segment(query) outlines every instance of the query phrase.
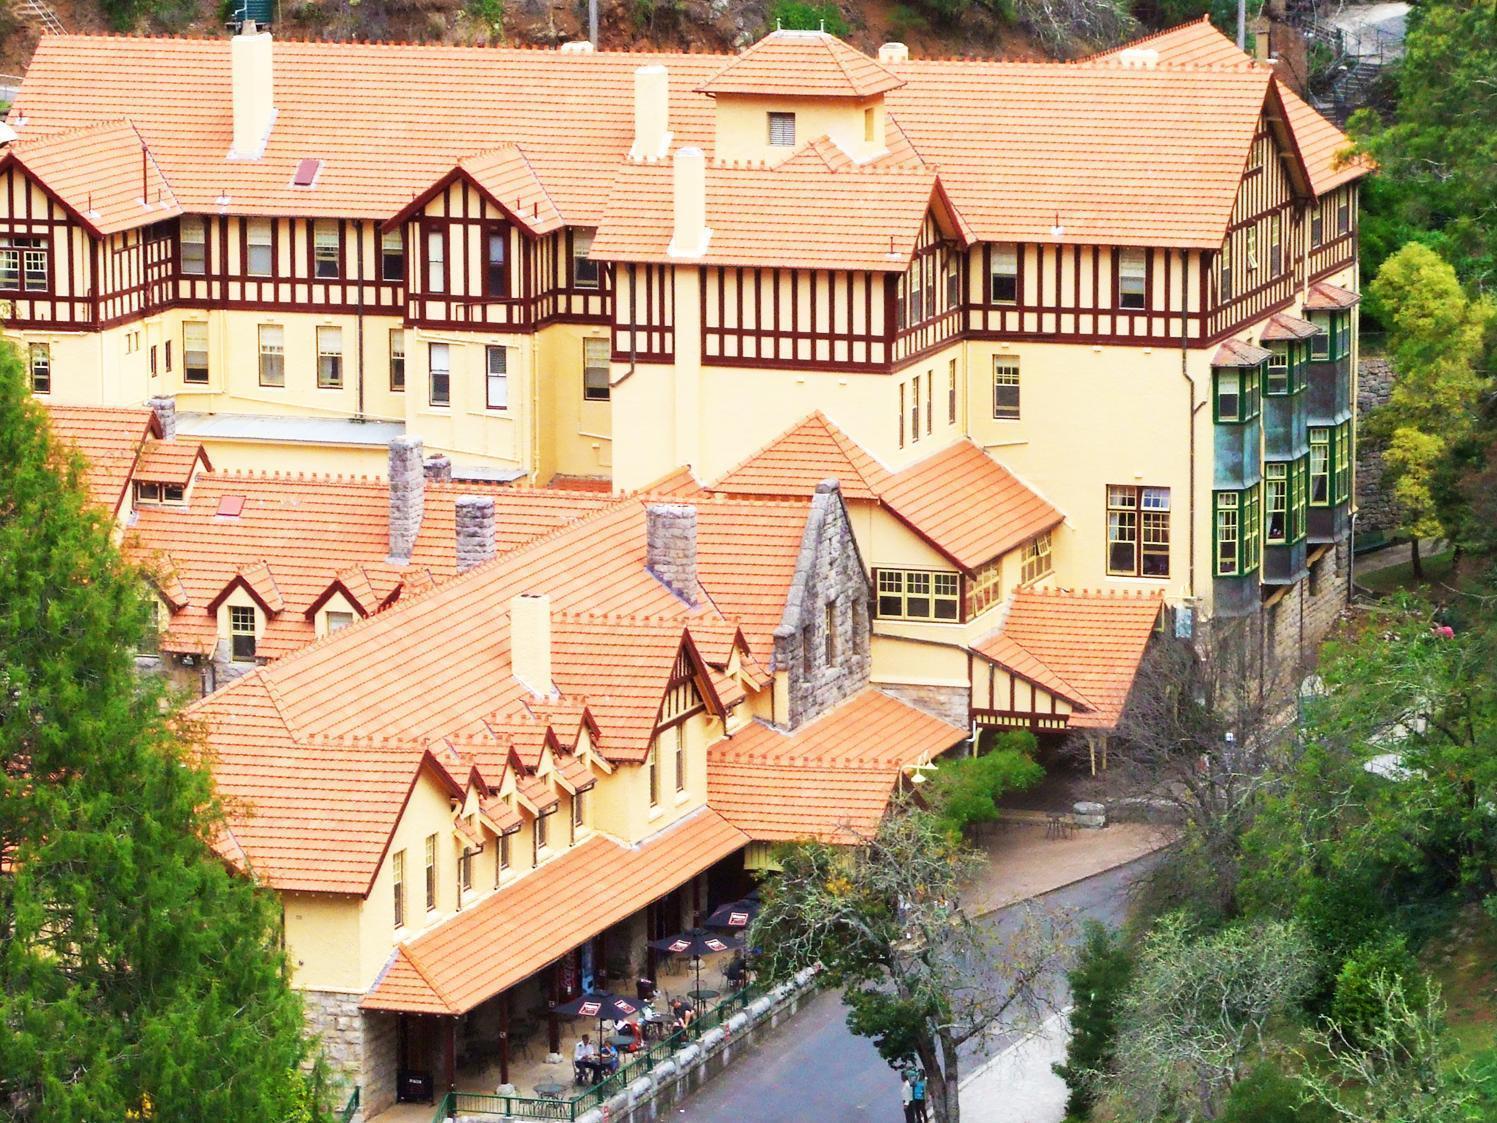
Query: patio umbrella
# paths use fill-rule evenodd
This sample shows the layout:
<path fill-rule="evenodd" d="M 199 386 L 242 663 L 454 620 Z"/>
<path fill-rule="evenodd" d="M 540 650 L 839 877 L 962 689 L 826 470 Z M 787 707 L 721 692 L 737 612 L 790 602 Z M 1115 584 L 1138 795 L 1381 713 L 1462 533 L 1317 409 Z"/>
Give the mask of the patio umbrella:
<path fill-rule="evenodd" d="M 736 935 L 717 935 L 700 928 L 695 928 L 675 936 L 649 942 L 649 946 L 659 951 L 674 955 L 688 955 L 693 956 L 696 976 L 696 992 L 701 992 L 701 955 L 737 949 L 743 946 L 742 939 Z"/>
<path fill-rule="evenodd" d="M 704 922 L 704 927 L 737 931 L 744 931 L 761 909 L 761 902 L 755 898 L 741 898 L 719 906 L 711 912 Z"/>
<path fill-rule="evenodd" d="M 561 1017 L 597 1017 L 599 1024 L 599 1044 L 602 1045 L 602 1024 L 605 1019 L 621 1022 L 640 1014 L 640 1005 L 633 999 L 606 993 L 587 993 L 564 1003 L 560 1003 L 551 1008 L 552 1013 Z"/>

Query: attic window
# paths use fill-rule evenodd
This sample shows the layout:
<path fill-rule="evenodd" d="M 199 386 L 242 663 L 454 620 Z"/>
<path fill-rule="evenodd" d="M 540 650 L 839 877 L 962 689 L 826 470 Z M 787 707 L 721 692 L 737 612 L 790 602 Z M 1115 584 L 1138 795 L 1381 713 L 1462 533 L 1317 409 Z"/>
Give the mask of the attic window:
<path fill-rule="evenodd" d="M 224 495 L 220 498 L 216 514 L 220 517 L 232 518 L 241 515 L 245 502 L 245 497 L 238 495 Z"/>
<path fill-rule="evenodd" d="M 313 185 L 322 167 L 322 160 L 314 158 L 304 158 L 299 160 L 295 171 L 292 186 L 309 187 Z"/>
<path fill-rule="evenodd" d="M 793 147 L 795 143 L 795 114 L 791 112 L 769 112 L 768 121 L 769 145 L 779 147 Z"/>

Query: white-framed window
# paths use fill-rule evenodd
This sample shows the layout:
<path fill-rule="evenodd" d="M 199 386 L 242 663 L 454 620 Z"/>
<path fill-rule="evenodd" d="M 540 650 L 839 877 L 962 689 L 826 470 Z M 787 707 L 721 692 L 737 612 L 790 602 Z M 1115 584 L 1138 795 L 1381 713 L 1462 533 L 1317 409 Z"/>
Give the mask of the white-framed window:
<path fill-rule="evenodd" d="M 918 442 L 921 436 L 919 420 L 920 416 L 920 406 L 921 374 L 916 374 L 913 379 L 910 407 L 910 425 L 912 440 Z"/>
<path fill-rule="evenodd" d="M 392 879 L 394 926 L 397 930 L 404 926 L 406 913 L 405 851 L 401 850 L 392 855 Z"/>
<path fill-rule="evenodd" d="M 1169 571 L 1170 521 L 1170 492 L 1168 488 L 1109 485 L 1107 491 L 1108 535 L 1107 574 L 1120 576 L 1168 577 Z"/>
<path fill-rule="evenodd" d="M 272 221 L 267 218 L 255 218 L 247 220 L 246 239 L 246 272 L 249 276 L 266 277 L 272 276 L 274 270 Z"/>
<path fill-rule="evenodd" d="M 491 345 L 486 347 L 486 405 L 489 410 L 506 410 L 508 406 L 507 347 Z"/>
<path fill-rule="evenodd" d="M 994 559 L 971 574 L 967 584 L 967 617 L 971 619 L 998 602 L 1001 596 L 1001 559 Z"/>
<path fill-rule="evenodd" d="M 405 332 L 403 328 L 391 328 L 389 334 L 389 354 L 390 390 L 396 392 L 403 392 L 405 388 L 406 360 L 405 349 Z"/>
<path fill-rule="evenodd" d="M 383 232 L 381 239 L 381 279 L 387 282 L 403 282 L 405 278 L 405 261 L 403 233 L 400 229 Z"/>
<path fill-rule="evenodd" d="M 584 338 L 583 343 L 583 396 L 585 400 L 606 401 L 611 398 L 610 375 L 610 341 L 606 338 Z"/>
<path fill-rule="evenodd" d="M 329 610 L 326 614 L 326 627 L 329 634 L 343 629 L 352 625 L 355 619 L 355 614 L 350 611 L 341 611 Z"/>
<path fill-rule="evenodd" d="M 450 405 L 450 345 L 443 343 L 429 343 L 429 404 L 442 407 Z"/>
<path fill-rule="evenodd" d="M 993 415 L 995 419 L 1018 419 L 1020 415 L 1020 365 L 1018 356 L 1006 355 L 995 355 L 993 361 Z"/>
<path fill-rule="evenodd" d="M 39 236 L 2 235 L 0 239 L 0 291 L 14 291 L 41 292 L 48 289 L 48 240 Z"/>
<path fill-rule="evenodd" d="M 183 323 L 183 379 L 186 384 L 206 384 L 209 380 L 209 335 L 207 322 L 188 321 Z"/>
<path fill-rule="evenodd" d="M 29 374 L 32 393 L 44 395 L 50 393 L 52 388 L 52 371 L 49 343 L 31 343 L 29 349 Z"/>
<path fill-rule="evenodd" d="M 660 799 L 660 739 L 658 735 L 651 745 L 647 761 L 649 806 L 653 808 L 658 807 Z"/>
<path fill-rule="evenodd" d="M 1118 308 L 1126 310 L 1144 310 L 1147 306 L 1147 255 L 1143 249 L 1125 249 L 1120 251 L 1118 280 Z"/>
<path fill-rule="evenodd" d="M 1270 462 L 1265 465 L 1265 539 L 1270 544 L 1281 544 L 1288 541 L 1289 527 L 1289 464 L 1285 462 Z"/>
<path fill-rule="evenodd" d="M 1259 238 L 1257 226 L 1247 228 L 1244 233 L 1246 269 L 1251 273 L 1259 268 Z"/>
<path fill-rule="evenodd" d="M 251 662 L 255 658 L 257 642 L 256 627 L 256 608 L 249 606 L 230 606 L 229 611 L 229 622 L 232 660 L 238 662 Z"/>
<path fill-rule="evenodd" d="M 317 364 L 317 387 L 324 389 L 341 389 L 343 385 L 343 357 L 341 327 L 335 326 L 318 326 L 316 330 Z"/>
<path fill-rule="evenodd" d="M 437 905 L 437 834 L 430 834 L 425 840 L 424 848 L 425 866 L 425 906 L 428 912 L 434 910 Z"/>
<path fill-rule="evenodd" d="M 598 262 L 591 260 L 589 256 L 594 238 L 593 232 L 585 230 L 573 230 L 572 235 L 572 275 L 574 288 L 597 289 L 600 283 L 600 268 Z"/>
<path fill-rule="evenodd" d="M 426 232 L 426 261 L 427 271 L 426 290 L 432 293 L 443 293 L 446 289 L 446 245 L 445 230 L 441 228 L 432 228 Z"/>
<path fill-rule="evenodd" d="M 1051 543 L 1051 533 L 1047 531 L 1038 535 L 1023 546 L 1021 569 L 1021 583 L 1029 584 L 1052 572 Z"/>
<path fill-rule="evenodd" d="M 204 275 L 206 271 L 207 251 L 207 235 L 205 218 L 198 216 L 184 216 L 180 221 L 179 233 L 180 251 L 180 270 L 185 275 Z"/>
<path fill-rule="evenodd" d="M 999 244 L 993 247 L 991 261 L 990 297 L 992 303 L 1002 305 L 1012 305 L 1018 302 L 1018 246 L 1011 244 Z"/>
<path fill-rule="evenodd" d="M 284 326 L 276 324 L 260 324 L 258 328 L 259 360 L 259 386 L 278 388 L 285 386 L 284 354 Z"/>
<path fill-rule="evenodd" d="M 339 224 L 336 220 L 316 220 L 314 224 L 314 276 L 319 279 L 338 279 L 341 275 L 341 242 Z"/>
<path fill-rule="evenodd" d="M 782 147 L 793 147 L 796 142 L 796 115 L 792 112 L 768 112 L 768 142 L 771 146 Z"/>
<path fill-rule="evenodd" d="M 960 578 L 956 572 L 914 570 L 880 569 L 876 571 L 877 609 L 880 618 L 957 622 L 960 618 Z"/>

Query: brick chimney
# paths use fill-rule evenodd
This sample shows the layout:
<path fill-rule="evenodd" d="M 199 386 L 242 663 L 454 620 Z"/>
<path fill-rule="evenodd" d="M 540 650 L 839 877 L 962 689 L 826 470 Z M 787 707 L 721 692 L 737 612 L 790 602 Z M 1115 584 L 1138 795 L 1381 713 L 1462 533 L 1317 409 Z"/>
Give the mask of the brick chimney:
<path fill-rule="evenodd" d="M 161 428 L 163 440 L 170 441 L 175 439 L 177 430 L 176 419 L 176 405 L 174 396 L 157 396 L 149 399 L 147 404 L 152 409 Z"/>
<path fill-rule="evenodd" d="M 512 598 L 510 604 L 510 655 L 512 672 L 515 678 L 536 696 L 549 697 L 555 694 L 552 677 L 551 624 L 550 597 L 544 594 L 521 594 Z"/>
<path fill-rule="evenodd" d="M 711 234 L 706 222 L 706 165 L 704 153 L 700 148 L 687 147 L 677 150 L 674 157 L 673 209 L 674 213 L 673 237 L 667 249 L 669 256 L 680 258 L 699 258 L 705 254 Z"/>
<path fill-rule="evenodd" d="M 695 506 L 681 504 L 651 504 L 646 507 L 647 570 L 688 605 L 696 605 L 698 590 L 697 557 L 697 514 Z"/>
<path fill-rule="evenodd" d="M 228 155 L 231 160 L 257 160 L 262 157 L 276 114 L 274 106 L 272 37 L 269 32 L 259 31 L 253 20 L 245 20 L 240 33 L 230 40 L 233 129 L 232 146 Z"/>
<path fill-rule="evenodd" d="M 388 475 L 389 493 L 389 562 L 396 564 L 409 563 L 424 513 L 423 441 L 418 437 L 400 436 L 391 440 L 389 447 Z"/>
<path fill-rule="evenodd" d="M 669 126 L 668 72 L 664 66 L 656 64 L 638 67 L 634 73 L 634 138 L 628 158 L 635 161 L 654 161 L 664 158 L 668 151 L 672 136 Z"/>
<path fill-rule="evenodd" d="M 464 572 L 494 557 L 496 553 L 495 499 L 491 496 L 460 496 L 455 503 L 456 566 L 459 572 Z"/>

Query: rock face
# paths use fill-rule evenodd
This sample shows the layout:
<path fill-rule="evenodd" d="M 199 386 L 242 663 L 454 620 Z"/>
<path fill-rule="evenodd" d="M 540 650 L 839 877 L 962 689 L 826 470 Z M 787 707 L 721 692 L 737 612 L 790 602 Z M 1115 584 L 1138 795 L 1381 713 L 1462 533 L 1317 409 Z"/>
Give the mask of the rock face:
<path fill-rule="evenodd" d="M 1383 451 L 1379 444 L 1359 435 L 1355 472 L 1358 532 L 1387 531 L 1394 525 L 1395 514 L 1391 498 L 1383 486 Z M 1370 410 L 1388 401 L 1395 375 L 1391 361 L 1385 358 L 1363 359 L 1358 366 L 1357 397 L 1357 415 L 1361 425 Z"/>
<path fill-rule="evenodd" d="M 1080 828 L 1099 829 L 1106 826 L 1107 818 L 1105 806 L 1100 803 L 1084 801 L 1073 804 L 1073 820 L 1075 825 Z"/>

